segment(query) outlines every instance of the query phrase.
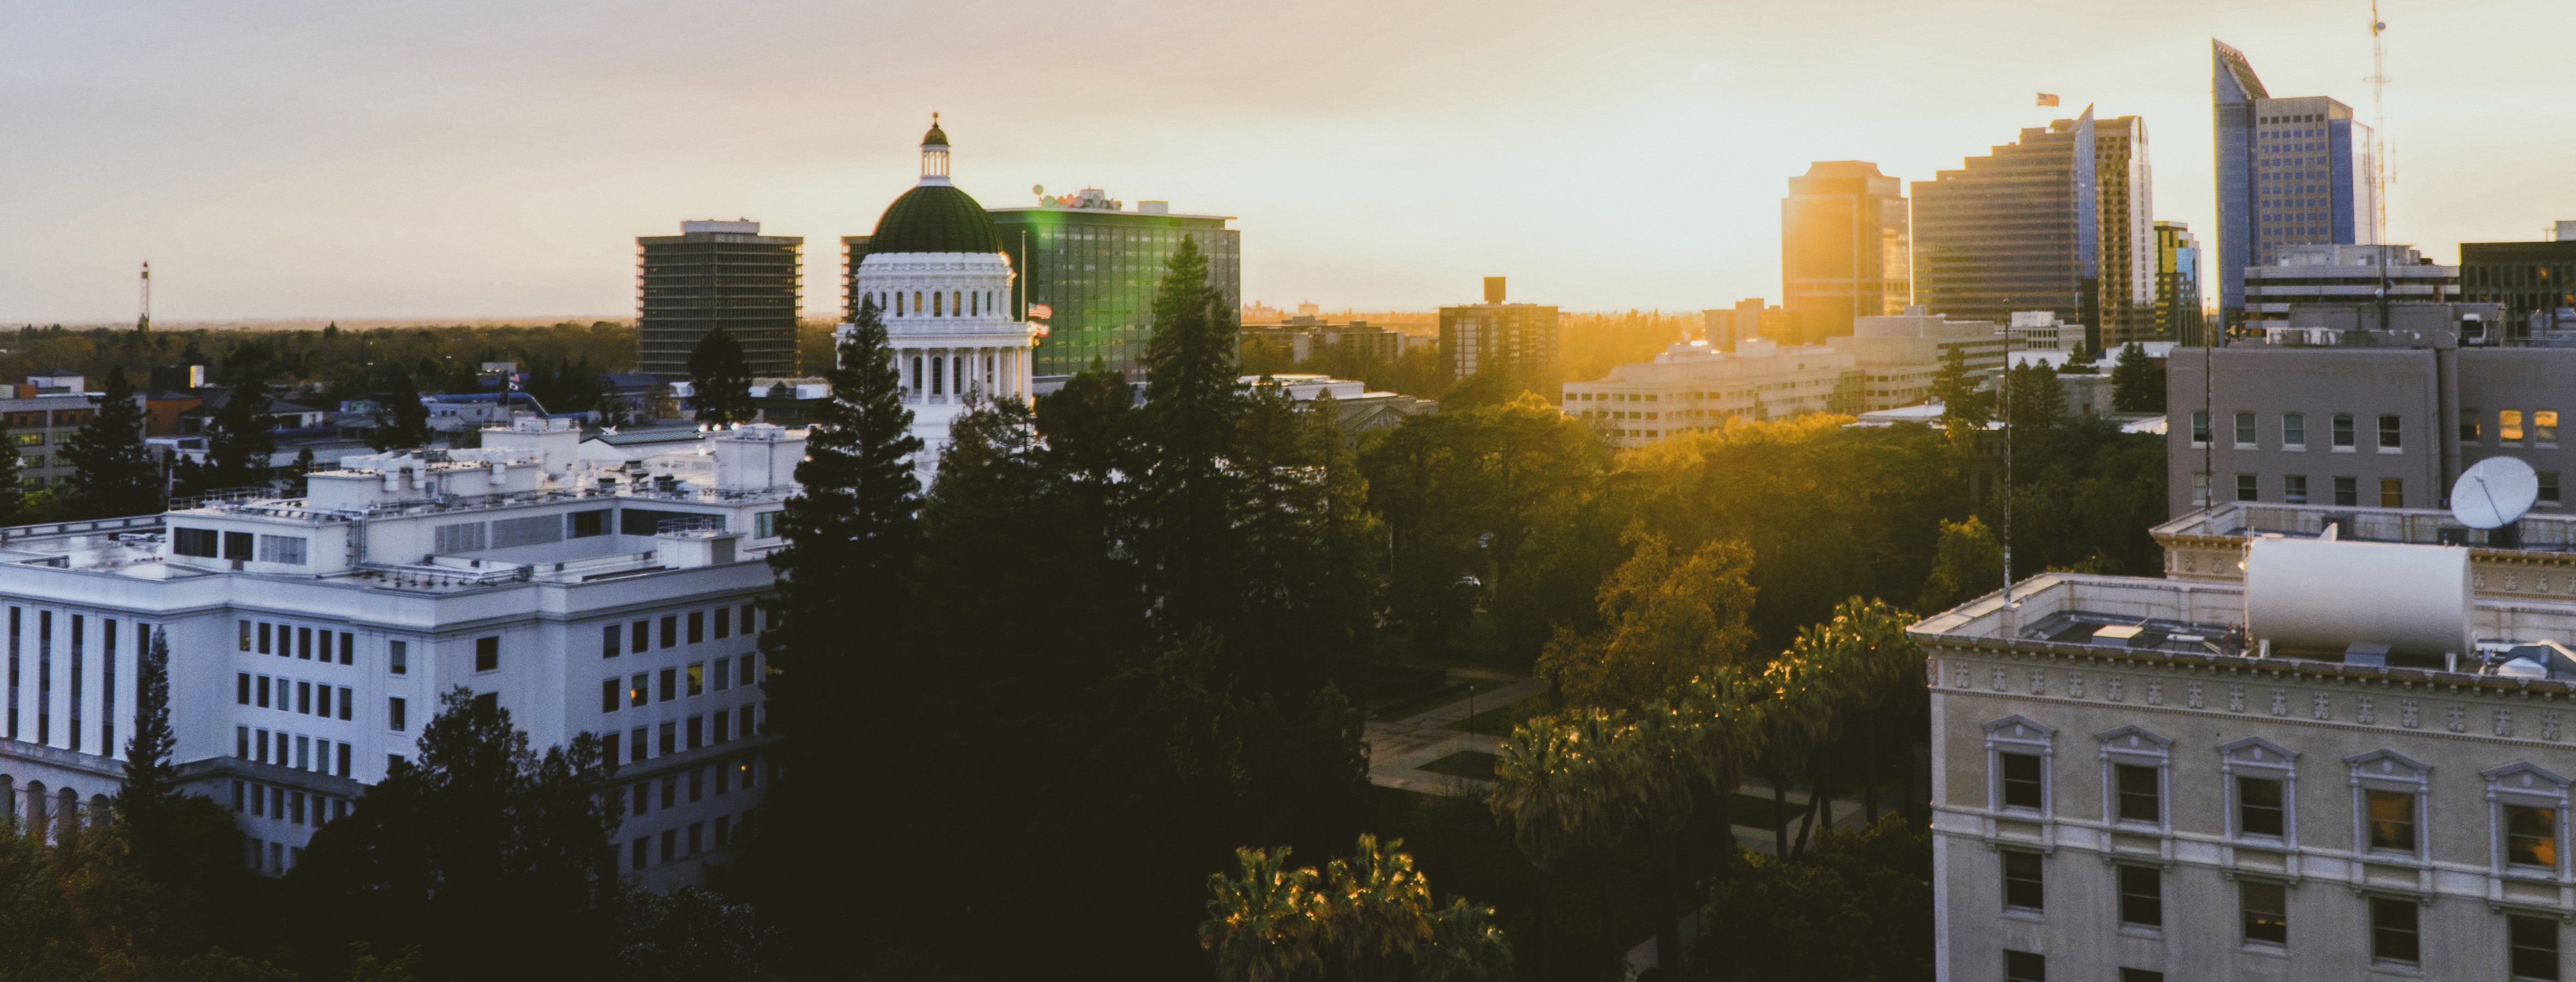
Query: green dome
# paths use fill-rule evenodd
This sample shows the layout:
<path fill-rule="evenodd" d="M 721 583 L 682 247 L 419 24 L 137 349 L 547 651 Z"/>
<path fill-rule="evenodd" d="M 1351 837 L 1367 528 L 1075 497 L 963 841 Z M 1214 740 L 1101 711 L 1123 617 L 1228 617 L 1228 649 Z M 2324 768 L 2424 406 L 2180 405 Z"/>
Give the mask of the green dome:
<path fill-rule="evenodd" d="M 952 186 L 927 183 L 904 193 L 884 212 L 868 243 L 868 253 L 965 253 L 988 254 L 1000 252 L 999 238 L 987 212 L 968 194 Z"/>

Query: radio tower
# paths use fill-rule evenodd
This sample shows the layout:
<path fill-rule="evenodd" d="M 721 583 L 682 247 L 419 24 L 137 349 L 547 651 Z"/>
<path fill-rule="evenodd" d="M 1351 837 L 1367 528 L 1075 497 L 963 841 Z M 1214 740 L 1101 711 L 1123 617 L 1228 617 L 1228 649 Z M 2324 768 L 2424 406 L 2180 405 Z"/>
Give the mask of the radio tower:
<path fill-rule="evenodd" d="M 2374 264 L 2378 272 L 2377 296 L 2381 328 L 2388 326 L 2388 254 L 2386 227 L 2387 152 L 2385 139 L 2384 86 L 2388 80 L 2384 68 L 2384 33 L 2388 26 L 2377 13 L 2376 0 L 2371 1 L 2371 33 L 2373 45 L 2373 75 L 2366 80 L 2371 86 L 2373 105 L 2373 174 L 2373 242 L 2379 253 Z"/>
<path fill-rule="evenodd" d="M 151 287 L 149 265 L 148 260 L 142 263 L 140 278 L 140 313 L 137 326 L 138 332 L 146 332 L 150 329 Z"/>

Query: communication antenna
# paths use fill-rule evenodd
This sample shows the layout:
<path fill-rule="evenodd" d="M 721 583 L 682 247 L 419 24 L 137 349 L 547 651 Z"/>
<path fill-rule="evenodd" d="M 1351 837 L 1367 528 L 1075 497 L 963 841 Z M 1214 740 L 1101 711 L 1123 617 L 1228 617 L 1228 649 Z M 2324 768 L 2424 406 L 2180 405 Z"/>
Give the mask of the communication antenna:
<path fill-rule="evenodd" d="M 2377 274 L 2377 301 L 2380 330 L 2389 328 L 2389 249 L 2386 229 L 2387 151 L 2385 136 L 2384 87 L 2388 79 L 2384 70 L 2384 33 L 2387 26 L 2377 13 L 2376 0 L 2371 5 L 2371 30 L 2373 50 L 2373 75 L 2366 80 L 2371 86 L 2373 105 L 2372 143 L 2373 229 L 2373 245 L 2377 253 L 2373 264 Z"/>
<path fill-rule="evenodd" d="M 149 264 L 147 260 L 142 263 L 140 277 L 140 313 L 137 326 L 137 331 L 148 331 L 150 327 L 151 313 L 151 285 Z"/>
<path fill-rule="evenodd" d="M 2465 471 L 2455 483 L 2451 496 L 2452 515 L 2466 527 L 2491 530 L 2507 526 L 2518 520 L 2536 503 L 2539 486 L 2535 470 L 2523 460 L 2511 457 L 2493 457 L 2479 462 Z"/>

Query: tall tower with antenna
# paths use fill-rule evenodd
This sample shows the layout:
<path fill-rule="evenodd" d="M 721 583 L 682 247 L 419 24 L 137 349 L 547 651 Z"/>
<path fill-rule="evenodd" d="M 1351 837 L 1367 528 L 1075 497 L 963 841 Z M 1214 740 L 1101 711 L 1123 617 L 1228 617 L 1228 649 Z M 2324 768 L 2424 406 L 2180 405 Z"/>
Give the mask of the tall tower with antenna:
<path fill-rule="evenodd" d="M 147 259 L 142 264 L 140 276 L 140 311 L 137 327 L 138 332 L 149 330 L 151 318 L 151 287 L 149 263 Z"/>
<path fill-rule="evenodd" d="M 2372 167 L 2373 241 L 2382 244 L 2382 251 L 2374 263 L 2378 273 L 2378 283 L 2375 291 L 2379 309 L 2380 325 L 2384 328 L 2388 323 L 2389 290 L 2386 245 L 2387 158 L 2384 110 L 2384 86 L 2388 80 L 2384 68 L 2384 33 L 2387 26 L 2377 13 L 2376 0 L 2371 1 L 2371 32 L 2373 47 L 2373 75 L 2365 80 L 2371 85 L 2373 106 L 2372 139 Z"/>

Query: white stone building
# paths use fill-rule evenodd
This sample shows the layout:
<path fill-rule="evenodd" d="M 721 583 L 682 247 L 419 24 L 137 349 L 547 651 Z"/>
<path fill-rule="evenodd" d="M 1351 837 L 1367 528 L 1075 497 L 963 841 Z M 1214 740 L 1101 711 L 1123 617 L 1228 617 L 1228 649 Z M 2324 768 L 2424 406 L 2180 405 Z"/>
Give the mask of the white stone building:
<path fill-rule="evenodd" d="M 859 303 L 873 298 L 882 314 L 914 421 L 913 432 L 926 446 L 914 463 L 926 475 L 931 472 L 971 394 L 993 399 L 1033 397 L 1031 355 L 1039 329 L 1010 312 L 1014 271 L 984 207 L 950 182 L 948 138 L 935 121 L 922 142 L 922 167 L 918 185 L 892 202 L 865 243 L 866 256 L 858 261 L 849 292 Z"/>
<path fill-rule="evenodd" d="M 2046 574 L 1948 611 L 1915 625 L 1932 687 L 1937 976 L 1944 980 L 2384 979 L 2553 980 L 2563 978 L 2576 898 L 2568 793 L 2576 774 L 2576 582 L 2556 543 L 2525 549 L 2430 545 L 2463 538 L 2442 512 L 2245 506 L 2159 528 L 2174 579 Z"/>
<path fill-rule="evenodd" d="M 499 704 L 539 748 L 567 743 L 581 731 L 603 734 L 617 763 L 613 785 L 626 813 L 618 842 L 619 868 L 647 883 L 693 878 L 706 858 L 724 855 L 753 825 L 767 783 L 756 601 L 773 582 L 766 560 L 805 440 L 773 426 L 742 426 L 649 462 L 584 460 L 564 422 L 528 418 L 483 433 L 483 449 L 361 455 L 310 476 L 308 497 L 211 500 L 153 516 L 0 531 L 0 601 L 9 634 L 0 789 L 16 817 L 47 831 L 97 810 L 118 785 L 134 720 L 138 660 L 154 636 L 168 640 L 177 761 L 186 787 L 233 810 L 252 844 L 245 862 L 273 875 L 292 867 L 315 829 L 344 815 L 363 788 L 409 756 L 443 693 L 460 685 Z"/>

